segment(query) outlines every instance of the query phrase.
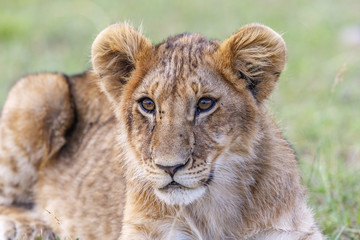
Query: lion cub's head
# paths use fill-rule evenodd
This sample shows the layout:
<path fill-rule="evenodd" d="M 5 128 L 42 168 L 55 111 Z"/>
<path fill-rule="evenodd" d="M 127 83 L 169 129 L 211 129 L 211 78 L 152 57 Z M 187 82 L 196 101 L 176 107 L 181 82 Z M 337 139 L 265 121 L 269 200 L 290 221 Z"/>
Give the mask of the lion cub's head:
<path fill-rule="evenodd" d="M 253 145 L 261 131 L 259 124 L 264 101 L 272 91 L 285 64 L 285 45 L 281 37 L 270 28 L 257 24 L 244 26 L 228 39 L 223 42 L 211 41 L 198 34 L 182 34 L 169 38 L 159 45 L 154 45 L 132 27 L 126 24 L 116 24 L 109 27 L 99 34 L 92 47 L 93 68 L 100 75 L 100 85 L 112 104 L 119 122 L 121 143 L 126 153 L 128 177 L 143 185 L 143 188 L 151 187 L 159 198 L 169 204 L 188 204 L 201 197 L 214 182 L 228 180 L 237 175 L 230 170 L 235 156 L 239 156 L 236 162 L 251 155 Z"/>

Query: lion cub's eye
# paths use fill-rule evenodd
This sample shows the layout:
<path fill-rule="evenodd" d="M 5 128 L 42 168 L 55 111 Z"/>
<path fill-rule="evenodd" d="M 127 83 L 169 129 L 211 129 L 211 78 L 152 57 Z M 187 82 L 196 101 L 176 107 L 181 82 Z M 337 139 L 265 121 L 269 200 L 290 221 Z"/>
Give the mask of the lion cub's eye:
<path fill-rule="evenodd" d="M 141 99 L 140 98 L 139 103 L 142 109 L 146 112 L 150 113 L 154 112 L 155 108 L 155 104 L 154 101 L 149 98 L 146 97 Z"/>
<path fill-rule="evenodd" d="M 204 97 L 200 99 L 197 106 L 197 111 L 200 112 L 205 112 L 213 108 L 215 104 L 215 100 L 211 98 L 208 97 Z"/>

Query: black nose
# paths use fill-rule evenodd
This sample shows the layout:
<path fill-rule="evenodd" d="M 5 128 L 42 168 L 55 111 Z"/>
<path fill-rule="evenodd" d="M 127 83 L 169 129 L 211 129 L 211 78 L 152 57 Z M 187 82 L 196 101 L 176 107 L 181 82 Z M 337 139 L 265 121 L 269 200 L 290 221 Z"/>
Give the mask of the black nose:
<path fill-rule="evenodd" d="M 178 164 L 174 166 L 165 166 L 157 164 L 155 165 L 158 167 L 163 170 L 167 173 L 172 177 L 173 177 L 176 172 L 180 169 L 186 165 L 186 163 L 184 164 Z"/>

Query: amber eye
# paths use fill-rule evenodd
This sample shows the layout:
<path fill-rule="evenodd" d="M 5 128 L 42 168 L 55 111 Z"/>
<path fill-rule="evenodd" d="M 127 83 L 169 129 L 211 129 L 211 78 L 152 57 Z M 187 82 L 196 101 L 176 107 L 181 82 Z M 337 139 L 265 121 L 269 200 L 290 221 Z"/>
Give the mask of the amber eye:
<path fill-rule="evenodd" d="M 200 99 L 197 106 L 197 111 L 200 112 L 204 112 L 209 110 L 214 107 L 215 103 L 215 100 L 211 98 L 207 97 L 204 97 Z"/>
<path fill-rule="evenodd" d="M 154 112 L 155 108 L 155 104 L 154 101 L 149 98 L 145 97 L 147 98 L 143 98 L 139 100 L 139 103 L 142 109 L 146 112 L 150 113 Z"/>

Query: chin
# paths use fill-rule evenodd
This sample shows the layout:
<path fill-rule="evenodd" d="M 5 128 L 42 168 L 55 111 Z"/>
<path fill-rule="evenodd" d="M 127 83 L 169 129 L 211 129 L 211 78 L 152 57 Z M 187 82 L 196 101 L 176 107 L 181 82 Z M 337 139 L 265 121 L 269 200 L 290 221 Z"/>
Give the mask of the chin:
<path fill-rule="evenodd" d="M 181 186 L 176 186 L 174 187 L 168 187 L 160 189 L 155 189 L 155 193 L 158 198 L 162 201 L 169 205 L 186 205 L 190 204 L 204 195 L 206 190 L 205 186 L 203 186 L 196 188 L 190 189 L 192 188 L 188 188 Z"/>

